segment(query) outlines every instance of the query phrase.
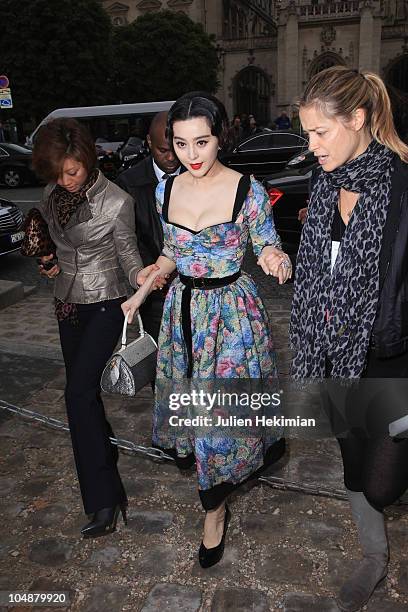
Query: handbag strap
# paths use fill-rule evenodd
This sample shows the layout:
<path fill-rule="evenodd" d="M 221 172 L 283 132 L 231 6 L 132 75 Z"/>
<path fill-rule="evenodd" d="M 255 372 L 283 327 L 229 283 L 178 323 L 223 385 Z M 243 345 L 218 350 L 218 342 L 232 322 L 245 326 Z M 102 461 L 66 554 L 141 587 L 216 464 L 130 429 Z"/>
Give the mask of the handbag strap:
<path fill-rule="evenodd" d="M 122 338 L 121 343 L 122 347 L 120 348 L 126 348 L 127 344 L 127 336 L 126 336 L 128 321 L 129 315 L 130 313 L 128 312 L 125 317 L 122 334 Z M 143 337 L 145 334 L 142 319 L 139 313 L 138 312 L 137 316 L 139 328 L 139 337 Z"/>
<path fill-rule="evenodd" d="M 144 283 L 140 286 L 135 295 L 139 296 L 141 303 L 143 303 L 148 295 L 156 277 L 161 274 L 160 270 L 155 270 L 149 274 Z M 122 349 L 126 347 L 127 343 L 126 338 L 126 333 L 128 321 L 129 313 L 126 313 L 125 319 L 123 327 L 122 338 Z M 139 337 L 144 337 L 145 333 L 142 320 L 139 311 L 137 315 L 139 327 Z"/>

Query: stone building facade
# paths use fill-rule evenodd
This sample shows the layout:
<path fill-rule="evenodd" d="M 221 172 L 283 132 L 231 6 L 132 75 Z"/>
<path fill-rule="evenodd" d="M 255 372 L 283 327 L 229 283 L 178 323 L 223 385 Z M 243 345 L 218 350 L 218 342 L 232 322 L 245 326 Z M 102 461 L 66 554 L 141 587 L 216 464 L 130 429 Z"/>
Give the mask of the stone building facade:
<path fill-rule="evenodd" d="M 290 111 L 308 79 L 321 69 L 338 63 L 360 70 L 371 70 L 381 74 L 389 87 L 403 122 L 408 122 L 404 108 L 408 106 L 408 0 L 178 0 L 101 0 L 113 23 L 119 26 L 130 22 L 145 12 L 167 9 L 184 12 L 195 21 L 200 22 L 208 33 L 215 34 L 220 61 L 220 88 L 218 95 L 224 102 L 230 115 L 244 112 L 253 113 L 262 124 L 267 124 L 282 110 Z"/>

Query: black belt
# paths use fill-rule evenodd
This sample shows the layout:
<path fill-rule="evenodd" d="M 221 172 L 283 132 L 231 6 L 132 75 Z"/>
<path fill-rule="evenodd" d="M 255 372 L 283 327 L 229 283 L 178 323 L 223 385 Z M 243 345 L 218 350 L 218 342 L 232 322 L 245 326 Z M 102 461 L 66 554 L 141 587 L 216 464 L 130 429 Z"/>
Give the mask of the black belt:
<path fill-rule="evenodd" d="M 189 277 L 179 273 L 180 280 L 184 286 L 182 297 L 181 308 L 182 328 L 184 340 L 186 345 L 188 362 L 187 373 L 187 378 L 191 378 L 193 369 L 192 340 L 191 317 L 191 293 L 192 289 L 209 290 L 224 287 L 236 281 L 241 276 L 241 270 L 234 274 L 223 278 L 205 278 Z"/>

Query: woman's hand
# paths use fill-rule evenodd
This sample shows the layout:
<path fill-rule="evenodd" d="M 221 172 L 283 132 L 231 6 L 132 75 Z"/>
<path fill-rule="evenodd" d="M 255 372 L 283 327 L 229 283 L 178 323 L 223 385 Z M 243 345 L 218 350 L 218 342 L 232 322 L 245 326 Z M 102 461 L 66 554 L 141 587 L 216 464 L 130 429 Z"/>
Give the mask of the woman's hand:
<path fill-rule="evenodd" d="M 137 291 L 133 296 L 126 301 L 121 304 L 121 308 L 123 313 L 125 317 L 129 312 L 128 324 L 132 323 L 135 314 L 136 314 L 144 300 Z"/>
<path fill-rule="evenodd" d="M 161 289 L 167 281 L 170 274 L 174 271 L 176 267 L 174 262 L 164 256 L 159 256 L 156 263 L 146 267 L 138 272 L 136 281 L 140 286 L 136 293 L 132 297 L 122 304 L 122 310 L 125 315 L 129 312 L 129 317 L 128 322 L 131 323 L 134 315 L 149 294 L 157 287 Z"/>
<path fill-rule="evenodd" d="M 46 264 L 55 258 L 55 254 L 51 254 L 47 256 L 43 256 L 39 258 L 41 263 L 39 265 L 39 270 L 41 275 L 45 276 L 50 279 L 55 278 L 60 272 L 60 268 L 58 264 L 56 264 L 52 267 L 49 270 L 44 267 L 44 264 Z"/>
<path fill-rule="evenodd" d="M 146 280 L 153 271 L 157 271 L 161 268 L 156 264 L 151 264 L 138 272 L 137 276 L 136 281 L 139 286 L 143 286 Z M 152 286 L 153 290 L 157 289 L 161 289 L 166 285 L 168 277 L 169 279 L 169 274 L 163 274 L 165 275 L 160 275 L 156 277 Z"/>
<path fill-rule="evenodd" d="M 128 323 L 131 323 L 135 314 L 143 303 L 149 294 L 153 291 L 154 287 L 158 284 L 162 286 L 162 281 L 166 282 L 160 275 L 160 267 L 154 264 L 138 272 L 141 276 L 142 284 L 133 296 L 121 305 L 122 310 L 125 316 L 129 313 Z M 149 274 L 145 273 L 150 270 Z M 169 276 L 166 273 L 165 276 Z"/>
<path fill-rule="evenodd" d="M 280 249 L 272 246 L 267 246 L 263 248 L 262 253 L 258 260 L 257 264 L 261 266 L 265 274 L 274 276 L 279 279 L 279 284 L 284 284 L 288 279 L 292 277 L 292 265 L 289 256 Z"/>

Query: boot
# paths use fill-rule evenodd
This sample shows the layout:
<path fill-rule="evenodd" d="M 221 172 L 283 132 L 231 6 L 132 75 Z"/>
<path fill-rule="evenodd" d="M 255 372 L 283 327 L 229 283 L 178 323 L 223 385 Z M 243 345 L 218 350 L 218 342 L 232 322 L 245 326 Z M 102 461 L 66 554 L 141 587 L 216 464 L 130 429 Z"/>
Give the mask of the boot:
<path fill-rule="evenodd" d="M 126 508 L 126 503 L 121 503 L 114 507 L 101 509 L 95 512 L 91 521 L 80 530 L 84 538 L 89 538 L 98 537 L 110 534 L 116 530 L 116 528 L 119 512 L 121 512 L 125 525 L 127 525 Z"/>
<path fill-rule="evenodd" d="M 367 603 L 378 584 L 386 577 L 388 568 L 389 550 L 385 530 L 384 518 L 383 513 L 376 510 L 370 505 L 362 492 L 347 491 L 351 506 L 354 521 L 356 525 L 363 554 L 363 559 L 351 577 L 341 588 L 337 602 L 340 610 L 351 612 L 357 612 Z"/>

